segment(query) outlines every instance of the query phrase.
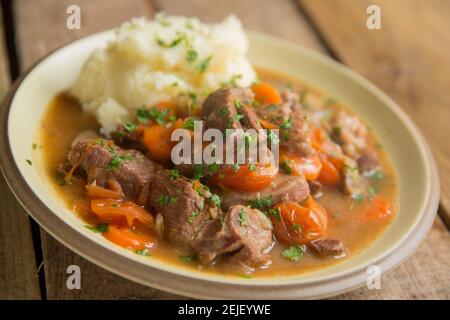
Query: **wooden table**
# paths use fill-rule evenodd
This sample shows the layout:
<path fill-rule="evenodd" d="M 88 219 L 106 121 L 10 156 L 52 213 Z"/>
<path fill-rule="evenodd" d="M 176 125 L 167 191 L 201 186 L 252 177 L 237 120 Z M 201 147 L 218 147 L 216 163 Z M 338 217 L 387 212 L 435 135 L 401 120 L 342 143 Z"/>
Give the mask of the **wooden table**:
<path fill-rule="evenodd" d="M 134 16 L 152 16 L 154 12 L 163 10 L 170 14 L 196 16 L 210 23 L 233 13 L 240 18 L 246 28 L 263 32 L 287 39 L 321 52 L 347 65 L 369 79 L 392 97 L 411 117 L 422 131 L 431 147 L 440 171 L 441 187 L 441 204 L 438 217 L 426 239 L 414 255 L 395 270 L 382 276 L 381 290 L 360 289 L 334 297 L 340 299 L 450 299 L 450 235 L 444 221 L 450 226 L 450 124 L 450 58 L 450 1 L 444 0 L 297 0 L 151 0 L 2 0 L 3 20 L 1 26 L 6 32 L 0 32 L 0 96 L 3 97 L 10 81 L 51 50 L 71 40 L 115 26 Z M 11 194 L 2 177 L 0 177 L 0 299 L 163 299 L 180 297 L 139 285 L 110 273 L 85 260 L 58 243 L 29 218 Z M 66 286 L 66 267 L 72 264 L 80 265 L 82 272 L 82 290 L 68 290 Z M 72 4 L 80 5 L 82 18 L 81 30 L 67 30 L 66 25 L 66 8 Z M 381 9 L 382 30 L 366 29 L 367 8 L 371 4 L 378 4 Z"/>

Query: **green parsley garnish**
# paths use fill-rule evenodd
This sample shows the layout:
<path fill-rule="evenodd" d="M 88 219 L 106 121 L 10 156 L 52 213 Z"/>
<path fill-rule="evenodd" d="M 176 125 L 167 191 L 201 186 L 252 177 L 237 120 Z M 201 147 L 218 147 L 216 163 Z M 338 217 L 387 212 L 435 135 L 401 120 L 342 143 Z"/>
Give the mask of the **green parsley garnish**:
<path fill-rule="evenodd" d="M 384 176 L 382 172 L 378 171 L 375 172 L 371 175 L 368 177 L 375 180 L 379 180 L 383 179 Z"/>
<path fill-rule="evenodd" d="M 248 167 L 249 171 L 255 171 L 256 169 L 256 164 L 249 164 Z"/>
<path fill-rule="evenodd" d="M 233 116 L 233 118 L 235 121 L 239 121 L 243 119 L 244 117 L 245 116 L 241 114 L 237 114 Z"/>
<path fill-rule="evenodd" d="M 256 199 L 250 202 L 250 207 L 253 208 L 262 209 L 266 209 L 272 206 L 273 201 L 271 196 L 268 196 L 270 197 Z"/>
<path fill-rule="evenodd" d="M 291 165 L 292 160 L 286 160 L 282 163 L 282 167 L 285 173 L 289 175 L 291 175 L 292 174 L 292 170 Z"/>
<path fill-rule="evenodd" d="M 95 227 L 86 225 L 85 227 L 90 230 L 96 233 L 103 233 L 107 231 L 108 229 L 108 224 L 100 224 L 96 226 Z"/>
<path fill-rule="evenodd" d="M 249 279 L 251 279 L 251 275 L 239 273 L 236 274 L 236 275 L 242 278 Z"/>
<path fill-rule="evenodd" d="M 222 107 L 222 108 L 218 110 L 218 115 L 223 118 L 224 118 L 228 115 L 228 111 L 227 107 Z"/>
<path fill-rule="evenodd" d="M 26 159 L 27 164 L 31 166 L 32 166 L 32 161 L 28 159 Z"/>
<path fill-rule="evenodd" d="M 157 36 L 156 40 L 158 45 L 165 48 L 171 48 L 175 47 L 183 42 L 187 43 L 188 41 L 186 34 L 181 32 L 177 32 L 177 37 L 172 40 L 172 41 L 167 43 L 162 39 Z"/>
<path fill-rule="evenodd" d="M 210 197 L 210 200 L 214 203 L 216 207 L 220 208 L 221 206 L 221 198 L 220 196 L 216 194 L 212 194 Z"/>
<path fill-rule="evenodd" d="M 119 169 L 122 162 L 122 161 L 126 161 L 134 159 L 132 158 L 134 157 L 129 154 L 122 155 L 114 154 L 113 158 L 112 158 L 107 167 L 107 170 L 112 171 L 117 170 Z M 115 152 L 114 148 L 113 151 L 114 152 Z M 110 151 L 112 154 L 111 150 Z"/>
<path fill-rule="evenodd" d="M 246 211 L 243 207 L 239 212 L 239 221 L 241 225 L 242 226 L 247 227 L 248 225 L 248 216 Z"/>
<path fill-rule="evenodd" d="M 194 175 L 193 179 L 195 180 L 199 180 L 203 175 L 203 169 L 201 164 L 194 164 Z"/>
<path fill-rule="evenodd" d="M 209 171 L 211 174 L 215 174 L 218 171 L 219 167 L 217 163 L 213 163 L 208 166 Z"/>
<path fill-rule="evenodd" d="M 274 218 L 278 221 L 281 221 L 281 217 L 280 210 L 279 208 L 271 208 L 267 210 L 267 214 L 270 218 L 270 216 L 276 217 Z"/>
<path fill-rule="evenodd" d="M 363 202 L 364 200 L 364 196 L 361 194 L 356 194 L 351 196 L 352 200 L 353 200 L 358 203 Z"/>
<path fill-rule="evenodd" d="M 198 211 L 193 211 L 190 215 L 188 219 L 188 223 L 191 224 L 193 224 L 194 218 L 196 218 L 199 214 L 200 216 L 200 212 Z"/>
<path fill-rule="evenodd" d="M 183 128 L 186 129 L 190 130 L 194 130 L 194 125 L 195 123 L 193 119 L 191 118 L 186 119 L 183 123 Z"/>
<path fill-rule="evenodd" d="M 198 258 L 194 255 L 182 255 L 184 256 L 180 256 L 180 259 L 185 263 L 191 263 L 196 261 L 197 259 Z"/>
<path fill-rule="evenodd" d="M 143 256 L 150 256 L 151 254 L 149 250 L 147 249 L 139 249 L 134 252 L 137 254 Z"/>
<path fill-rule="evenodd" d="M 130 122 L 127 122 L 123 124 L 124 129 L 130 133 L 134 133 L 136 130 L 136 125 L 134 123 Z"/>
<path fill-rule="evenodd" d="M 177 202 L 177 198 L 175 197 L 170 197 L 167 195 L 162 195 L 161 197 L 160 195 L 159 201 L 161 204 L 162 205 L 168 205 L 170 203 L 175 203 Z"/>
<path fill-rule="evenodd" d="M 194 49 L 189 49 L 186 53 L 186 60 L 190 63 L 194 62 L 197 59 L 198 55 L 197 51 L 193 50 Z"/>
<path fill-rule="evenodd" d="M 204 60 L 199 63 L 196 67 L 196 70 L 200 73 L 202 73 L 206 71 L 210 64 L 210 62 L 212 58 L 212 56 L 209 56 Z"/>
<path fill-rule="evenodd" d="M 292 119 L 290 118 L 286 119 L 285 119 L 280 126 L 280 128 L 284 129 L 288 129 L 287 130 L 292 128 Z"/>
<path fill-rule="evenodd" d="M 280 141 L 278 136 L 273 130 L 269 130 L 268 133 L 268 138 L 271 142 L 271 144 L 279 144 Z"/>
<path fill-rule="evenodd" d="M 169 176 L 171 179 L 175 179 L 180 177 L 181 175 L 180 171 L 177 169 L 173 169 L 169 171 Z"/>
<path fill-rule="evenodd" d="M 294 262 L 298 262 L 303 256 L 305 252 L 305 247 L 303 246 L 297 245 L 295 246 L 291 246 L 287 249 L 282 252 L 282 256 Z"/>
<path fill-rule="evenodd" d="M 236 162 L 234 165 L 233 163 L 233 171 L 236 172 L 239 170 L 239 166 Z"/>

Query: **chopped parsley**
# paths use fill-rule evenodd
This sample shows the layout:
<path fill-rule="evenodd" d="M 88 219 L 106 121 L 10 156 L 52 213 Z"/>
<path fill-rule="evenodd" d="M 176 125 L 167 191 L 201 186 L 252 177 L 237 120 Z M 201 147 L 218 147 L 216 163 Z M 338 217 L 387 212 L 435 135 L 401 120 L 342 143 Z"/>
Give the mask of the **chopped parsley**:
<path fill-rule="evenodd" d="M 249 171 L 255 171 L 256 169 L 256 164 L 249 164 L 248 167 Z"/>
<path fill-rule="evenodd" d="M 215 174 L 218 170 L 219 168 L 218 164 L 214 162 L 215 163 L 210 164 L 208 167 L 209 171 L 211 174 Z"/>
<path fill-rule="evenodd" d="M 132 122 L 127 122 L 123 124 L 124 129 L 130 133 L 134 133 L 136 130 L 136 125 Z"/>
<path fill-rule="evenodd" d="M 236 87 L 237 85 L 237 80 L 241 79 L 242 78 L 242 74 L 235 74 L 227 81 L 223 82 L 223 86 L 227 86 Z"/>
<path fill-rule="evenodd" d="M 297 231 L 301 231 L 301 225 L 297 223 L 293 223 L 289 228 L 292 230 Z"/>
<path fill-rule="evenodd" d="M 379 193 L 379 188 L 376 186 L 375 186 L 372 185 L 367 188 L 367 191 L 369 195 L 369 197 L 372 197 Z"/>
<path fill-rule="evenodd" d="M 379 171 L 375 171 L 374 173 L 369 176 L 369 178 L 370 178 L 374 180 L 379 180 L 383 179 L 384 176 L 382 172 Z"/>
<path fill-rule="evenodd" d="M 122 162 L 122 161 L 126 161 L 134 159 L 132 158 L 134 157 L 129 154 L 122 155 L 114 154 L 113 158 L 112 158 L 107 167 L 107 170 L 112 171 L 114 171 L 119 169 Z M 110 151 L 111 153 L 115 152 L 113 148 L 113 152 Z"/>
<path fill-rule="evenodd" d="M 243 207 L 239 212 L 239 221 L 241 226 L 247 227 L 248 225 L 248 216 L 246 211 Z"/>
<path fill-rule="evenodd" d="M 186 129 L 190 130 L 194 130 L 195 121 L 191 118 L 186 119 L 183 123 L 183 128 Z"/>
<path fill-rule="evenodd" d="M 149 109 L 142 108 L 138 109 L 136 114 L 137 118 L 140 123 L 146 123 L 150 120 L 154 120 L 155 121 L 160 125 L 161 125 L 167 120 L 171 120 L 169 116 L 169 109 L 166 109 L 160 110 L 156 107 L 153 107 Z"/>
<path fill-rule="evenodd" d="M 278 221 L 281 221 L 281 217 L 280 210 L 279 208 L 270 208 L 272 209 L 268 209 L 267 214 L 269 217 L 272 216 Z"/>
<path fill-rule="evenodd" d="M 193 179 L 195 180 L 199 180 L 203 175 L 203 169 L 201 164 L 194 164 L 194 174 Z"/>
<path fill-rule="evenodd" d="M 280 140 L 279 139 L 278 134 L 277 134 L 272 130 L 268 130 L 268 138 L 271 142 L 271 144 L 279 144 Z"/>
<path fill-rule="evenodd" d="M 245 116 L 241 114 L 237 114 L 233 116 L 233 120 L 238 121 L 242 120 L 244 117 Z"/>
<path fill-rule="evenodd" d="M 303 256 L 305 252 L 305 248 L 304 246 L 296 245 L 295 246 L 291 246 L 287 249 L 282 252 L 282 256 L 285 258 L 294 262 L 296 262 L 300 261 Z"/>
<path fill-rule="evenodd" d="M 270 197 L 256 199 L 250 202 L 250 207 L 253 208 L 262 209 L 266 209 L 272 206 L 273 201 L 271 196 L 268 196 Z"/>
<path fill-rule="evenodd" d="M 177 198 L 175 197 L 170 197 L 167 195 L 162 195 L 161 197 L 160 195 L 159 201 L 161 204 L 162 205 L 168 205 L 170 203 L 175 203 L 177 202 Z"/>
<path fill-rule="evenodd" d="M 104 146 L 106 143 L 105 139 L 99 139 L 96 141 L 96 145 Z"/>
<path fill-rule="evenodd" d="M 249 279 L 253 278 L 250 276 L 252 275 L 247 274 L 237 273 L 236 275 L 242 278 Z"/>
<path fill-rule="evenodd" d="M 157 36 L 156 38 L 157 44 L 164 48 L 171 48 L 175 47 L 184 42 L 187 43 L 188 41 L 186 34 L 181 32 L 177 32 L 177 37 L 172 40 L 173 41 L 167 42 Z"/>
<path fill-rule="evenodd" d="M 285 173 L 289 175 L 293 174 L 292 173 L 292 169 L 291 166 L 292 160 L 286 160 L 282 163 L 282 167 Z"/>
<path fill-rule="evenodd" d="M 32 161 L 28 159 L 26 159 L 27 164 L 31 166 L 32 166 Z"/>
<path fill-rule="evenodd" d="M 221 198 L 220 196 L 216 194 L 212 194 L 209 199 L 214 203 L 216 207 L 220 208 L 221 206 Z"/>
<path fill-rule="evenodd" d="M 361 194 L 356 194 L 351 196 L 352 200 L 353 200 L 358 203 L 360 203 L 364 201 L 364 196 Z"/>
<path fill-rule="evenodd" d="M 194 62 L 198 57 L 198 54 L 196 50 L 195 52 L 195 50 L 191 48 L 192 49 L 187 50 L 186 55 L 186 60 L 190 63 Z"/>
<path fill-rule="evenodd" d="M 190 215 L 188 219 L 188 223 L 191 224 L 193 224 L 194 219 L 199 215 L 200 215 L 200 212 L 198 211 L 193 211 Z"/>
<path fill-rule="evenodd" d="M 143 256 L 150 256 L 151 254 L 149 250 L 147 249 L 139 249 L 134 252 L 137 254 Z"/>
<path fill-rule="evenodd" d="M 93 232 L 98 233 L 103 233 L 107 231 L 108 229 L 108 224 L 99 224 L 99 225 L 92 227 L 94 226 L 90 226 L 86 225 L 85 227 Z"/>
<path fill-rule="evenodd" d="M 212 56 L 210 56 L 208 57 L 202 61 L 196 66 L 196 70 L 200 73 L 201 73 L 205 72 L 208 68 L 210 64 L 210 62 L 212 58 Z"/>
<path fill-rule="evenodd" d="M 228 114 L 228 110 L 227 107 L 222 107 L 222 108 L 218 110 L 218 114 L 221 118 L 225 118 Z"/>
<path fill-rule="evenodd" d="M 182 255 L 184 256 L 180 256 L 180 259 L 185 263 L 191 263 L 196 261 L 197 259 L 198 258 L 194 255 Z"/>
<path fill-rule="evenodd" d="M 286 119 L 285 119 L 280 126 L 280 128 L 288 130 L 292 128 L 292 119 L 290 118 Z"/>
<path fill-rule="evenodd" d="M 32 144 L 32 149 L 34 150 L 38 148 L 42 148 L 42 146 L 35 143 Z"/>
<path fill-rule="evenodd" d="M 173 169 L 169 171 L 169 176 L 171 179 L 175 179 L 180 177 L 181 175 L 180 171 L 177 169 Z"/>
<path fill-rule="evenodd" d="M 236 172 L 239 170 L 239 166 L 236 162 L 234 165 L 233 163 L 233 171 Z"/>

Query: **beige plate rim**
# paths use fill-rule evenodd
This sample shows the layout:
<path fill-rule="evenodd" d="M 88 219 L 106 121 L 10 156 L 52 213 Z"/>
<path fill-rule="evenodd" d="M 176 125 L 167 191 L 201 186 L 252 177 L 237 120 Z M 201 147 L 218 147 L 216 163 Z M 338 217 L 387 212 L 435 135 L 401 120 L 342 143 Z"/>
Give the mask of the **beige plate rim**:
<path fill-rule="evenodd" d="M 25 78 L 40 62 L 53 53 L 74 42 L 72 42 L 53 51 L 41 59 L 25 73 L 15 81 L 4 100 L 0 112 L 0 163 L 3 174 L 12 192 L 31 217 L 35 220 L 50 234 L 64 245 L 83 257 L 109 271 L 136 282 L 159 289 L 182 295 L 198 298 L 241 299 L 268 299 L 316 298 L 334 295 L 363 285 L 366 280 L 366 273 L 364 267 L 338 276 L 300 284 L 292 283 L 285 283 L 278 285 L 269 284 L 233 283 L 197 278 L 190 278 L 186 282 L 186 276 L 169 272 L 128 259 L 124 256 L 115 254 L 106 248 L 91 240 L 83 237 L 60 218 L 57 218 L 33 192 L 20 172 L 14 160 L 9 142 L 8 131 L 9 111 L 16 92 Z M 284 40 L 265 35 L 252 32 L 253 36 L 266 38 L 281 45 L 287 45 L 310 55 L 316 56 L 330 65 L 337 66 L 345 71 L 347 76 L 360 83 L 383 99 L 387 106 L 391 108 L 402 122 L 406 124 L 411 134 L 416 137 L 418 143 L 426 155 L 426 159 L 430 174 L 428 178 L 430 187 L 426 204 L 418 222 L 408 235 L 397 247 L 393 248 L 377 261 L 371 261 L 379 266 L 383 272 L 391 270 L 412 254 L 424 238 L 431 227 L 437 211 L 439 200 L 439 180 L 436 165 L 428 146 L 420 133 L 405 113 L 389 98 L 372 84 L 346 67 L 320 54 Z"/>

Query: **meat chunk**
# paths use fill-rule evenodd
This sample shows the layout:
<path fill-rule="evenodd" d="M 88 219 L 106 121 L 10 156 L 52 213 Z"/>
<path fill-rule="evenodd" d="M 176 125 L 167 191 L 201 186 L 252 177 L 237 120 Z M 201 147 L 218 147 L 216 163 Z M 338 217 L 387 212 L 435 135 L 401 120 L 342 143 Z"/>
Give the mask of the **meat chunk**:
<path fill-rule="evenodd" d="M 308 181 L 309 188 L 310 190 L 310 194 L 315 197 L 319 197 L 322 193 L 321 191 L 322 187 L 322 185 L 319 181 L 315 180 L 311 180 L 313 181 Z"/>
<path fill-rule="evenodd" d="M 271 205 L 284 201 L 298 202 L 307 198 L 309 194 L 309 188 L 308 183 L 303 176 L 293 176 L 278 174 L 270 186 L 258 192 L 239 192 L 232 190 L 225 190 L 222 196 L 222 208 L 227 209 L 238 204 L 249 204 L 259 199 L 271 199 Z"/>
<path fill-rule="evenodd" d="M 345 254 L 347 250 L 342 241 L 341 240 L 333 239 L 318 239 L 312 241 L 308 244 L 310 248 L 314 250 L 317 253 L 321 255 L 328 255 L 341 256 L 345 255 Z"/>
<path fill-rule="evenodd" d="M 127 149 L 134 149 L 139 151 L 143 153 L 143 154 L 147 154 L 147 149 L 144 144 L 140 140 L 142 133 L 141 131 L 137 130 L 131 132 L 124 127 L 125 126 L 121 124 L 117 126 L 115 131 L 111 132 L 111 137 L 116 144 L 121 147 Z"/>
<path fill-rule="evenodd" d="M 267 253 L 271 247 L 273 241 L 272 232 L 272 225 L 269 220 L 261 211 L 240 205 L 237 205 L 230 208 L 222 219 L 217 219 L 211 222 L 199 235 L 192 243 L 193 248 L 197 252 L 199 260 L 204 264 L 213 263 L 226 257 L 229 261 L 234 263 L 238 262 L 251 265 L 260 264 L 268 261 L 269 257 Z"/>
<path fill-rule="evenodd" d="M 308 132 L 309 128 L 306 115 L 301 108 L 298 95 L 289 90 L 285 90 L 281 95 L 283 101 L 280 106 L 269 104 L 271 105 L 260 106 L 257 110 L 259 116 L 264 119 L 276 125 L 280 128 L 280 147 L 284 148 L 289 151 L 303 157 L 309 156 L 312 152 L 311 144 Z"/>
<path fill-rule="evenodd" d="M 137 150 L 125 150 L 118 147 L 111 142 L 101 139 L 88 139 L 77 142 L 71 149 L 68 154 L 67 159 L 71 166 L 79 166 L 86 175 L 88 184 L 95 182 L 99 186 L 108 188 L 112 182 L 117 182 L 120 186 L 125 196 L 131 199 L 137 199 L 145 185 L 152 179 L 155 169 L 154 163 Z"/>
<path fill-rule="evenodd" d="M 239 129 L 243 128 L 240 119 L 246 119 L 243 121 L 246 126 L 258 125 L 255 120 L 256 115 L 253 115 L 254 111 L 250 108 L 244 108 L 246 102 L 252 101 L 254 97 L 253 93 L 250 89 L 238 88 L 222 88 L 210 94 L 205 100 L 202 107 L 201 116 L 204 121 L 205 129 L 214 128 L 224 131 L 227 129 Z"/>
<path fill-rule="evenodd" d="M 352 115 L 345 111 L 341 111 L 331 120 L 331 135 L 334 140 L 341 145 L 345 154 L 354 159 L 357 159 L 360 154 L 366 147 L 366 138 L 368 133 L 367 128 L 359 119 L 356 115 Z"/>
<path fill-rule="evenodd" d="M 214 217 L 217 217 L 219 209 L 214 206 L 208 201 L 208 197 L 211 195 L 207 188 L 198 182 L 193 182 L 182 176 L 172 176 L 170 170 L 161 170 L 156 173 L 153 181 L 150 187 L 148 202 L 148 206 L 156 215 L 161 214 L 164 222 L 164 234 L 171 243 L 189 248 L 191 242 L 202 228 Z"/>
<path fill-rule="evenodd" d="M 367 179 L 360 174 L 356 161 L 351 158 L 347 156 L 344 156 L 343 161 L 344 165 L 342 170 L 343 178 L 344 176 L 343 183 L 343 191 L 347 194 L 352 195 L 350 196 L 355 196 L 363 194 L 367 186 Z"/>
<path fill-rule="evenodd" d="M 359 157 L 358 156 L 357 163 L 359 168 L 362 173 L 366 175 L 369 175 L 374 172 L 379 168 L 379 163 L 378 154 L 372 149 L 365 149 Z"/>

